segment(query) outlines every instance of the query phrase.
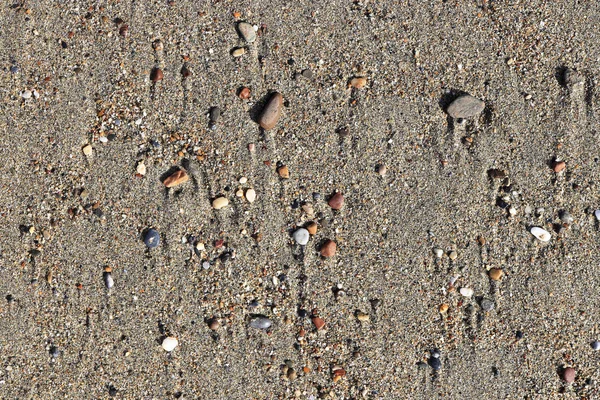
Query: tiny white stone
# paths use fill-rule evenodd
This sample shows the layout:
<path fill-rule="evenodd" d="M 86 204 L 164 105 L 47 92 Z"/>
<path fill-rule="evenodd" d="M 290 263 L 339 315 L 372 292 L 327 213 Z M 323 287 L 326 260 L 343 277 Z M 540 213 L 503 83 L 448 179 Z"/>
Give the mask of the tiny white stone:
<path fill-rule="evenodd" d="M 108 142 L 108 138 L 104 136 L 100 136 L 98 140 L 102 143 L 106 143 Z"/>
<path fill-rule="evenodd" d="M 93 151 L 93 149 L 91 145 L 87 144 L 82 148 L 82 152 L 87 156 L 91 156 Z"/>
<path fill-rule="evenodd" d="M 246 177 L 242 177 L 239 179 L 239 183 L 241 184 L 245 184 L 248 180 Z"/>
<path fill-rule="evenodd" d="M 509 214 L 513 216 L 517 214 L 517 210 L 512 206 L 509 209 Z"/>
<path fill-rule="evenodd" d="M 473 296 L 474 292 L 473 289 L 465 287 L 462 287 L 460 290 L 460 294 L 465 297 L 469 298 Z"/>
<path fill-rule="evenodd" d="M 21 97 L 26 100 L 31 98 L 32 94 L 33 93 L 29 90 L 24 90 L 26 91 L 21 92 Z"/>
<path fill-rule="evenodd" d="M 168 337 L 163 340 L 162 345 L 163 349 L 168 352 L 170 352 L 174 350 L 178 345 L 178 340 L 174 337 Z"/>
<path fill-rule="evenodd" d="M 551 238 L 551 236 L 549 232 L 539 227 L 532 227 L 530 231 L 537 239 L 543 242 L 548 242 Z"/>
<path fill-rule="evenodd" d="M 600 221 L 600 210 L 596 210 L 594 213 L 595 216 L 598 221 Z"/>
<path fill-rule="evenodd" d="M 310 237 L 309 233 L 306 229 L 302 228 L 300 228 L 294 232 L 293 237 L 296 242 L 301 245 L 306 245 L 308 242 Z"/>
<path fill-rule="evenodd" d="M 256 197 L 256 193 L 254 189 L 251 188 L 247 190 L 245 194 L 246 199 L 251 203 L 255 201 Z"/>
<path fill-rule="evenodd" d="M 244 196 L 244 193 L 242 189 L 238 189 L 235 194 L 236 194 L 237 197 L 240 197 Z"/>
<path fill-rule="evenodd" d="M 434 248 L 433 251 L 436 257 L 438 258 L 442 258 L 444 251 L 442 249 L 438 248 Z"/>
<path fill-rule="evenodd" d="M 138 173 L 141 175 L 145 175 L 147 171 L 145 164 L 144 164 L 143 161 L 139 162 L 136 168 L 137 173 Z"/>
<path fill-rule="evenodd" d="M 114 281 L 111 274 L 110 273 L 106 273 L 105 276 L 105 284 L 108 289 L 111 289 L 114 285 Z"/>

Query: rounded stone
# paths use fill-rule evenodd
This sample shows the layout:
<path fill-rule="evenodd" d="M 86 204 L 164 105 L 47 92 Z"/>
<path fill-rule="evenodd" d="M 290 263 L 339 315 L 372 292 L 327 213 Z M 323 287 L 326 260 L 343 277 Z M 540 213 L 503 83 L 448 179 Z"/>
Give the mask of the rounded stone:
<path fill-rule="evenodd" d="M 160 235 L 158 231 L 154 229 L 149 229 L 146 233 L 144 238 L 144 242 L 147 247 L 150 248 L 155 248 L 159 246 L 160 242 Z"/>
<path fill-rule="evenodd" d="M 456 119 L 461 118 L 468 118 L 473 117 L 479 115 L 483 111 L 485 107 L 485 103 L 481 100 L 474 97 L 470 95 L 463 95 L 454 100 L 448 107 L 446 110 L 449 116 Z"/>
<path fill-rule="evenodd" d="M 474 293 L 473 289 L 465 287 L 461 288 L 460 291 L 459 291 L 461 295 L 468 298 L 472 297 Z"/>
<path fill-rule="evenodd" d="M 482 299 L 480 304 L 482 309 L 487 312 L 492 311 L 495 307 L 495 306 L 494 302 L 488 299 Z"/>
<path fill-rule="evenodd" d="M 256 193 L 254 189 L 250 188 L 246 190 L 245 196 L 247 201 L 251 203 L 255 201 L 256 197 Z"/>
<path fill-rule="evenodd" d="M 488 272 L 488 274 L 491 279 L 495 281 L 500 281 L 502 278 L 504 274 L 502 269 L 498 268 L 491 268 Z"/>
<path fill-rule="evenodd" d="M 327 240 L 323 245 L 320 250 L 321 256 L 328 258 L 334 256 L 336 252 L 337 248 L 337 246 L 335 242 L 331 240 Z"/>
<path fill-rule="evenodd" d="M 553 171 L 556 173 L 562 172 L 566 167 L 566 163 L 563 161 L 555 161 L 553 164 Z"/>
<path fill-rule="evenodd" d="M 576 373 L 575 369 L 571 367 L 570 367 L 563 369 L 562 377 L 564 381 L 568 383 L 572 383 L 575 381 Z"/>
<path fill-rule="evenodd" d="M 272 325 L 272 321 L 268 318 L 264 316 L 257 316 L 251 320 L 249 326 L 256 329 L 266 330 L 270 328 Z"/>
<path fill-rule="evenodd" d="M 153 82 L 157 82 L 163 80 L 164 76 L 163 72 L 162 70 L 158 68 L 154 68 L 151 72 L 150 76 L 150 80 Z"/>
<path fill-rule="evenodd" d="M 165 351 L 170 352 L 174 350 L 178 345 L 178 341 L 177 338 L 173 337 L 167 337 L 163 340 L 162 345 L 162 347 Z"/>
<path fill-rule="evenodd" d="M 271 96 L 263 110 L 260 116 L 258 121 L 260 126 L 265 130 L 269 130 L 275 127 L 280 117 L 283 103 L 283 98 L 281 94 L 275 91 Z"/>
<path fill-rule="evenodd" d="M 307 244 L 309 240 L 310 236 L 310 234 L 308 230 L 304 228 L 300 228 L 295 231 L 293 235 L 294 240 L 299 244 L 303 246 Z"/>
<path fill-rule="evenodd" d="M 251 24 L 250 24 L 246 22 L 242 22 L 238 23 L 237 28 L 239 35 L 248 43 L 253 43 L 256 39 L 256 32 Z"/>
<path fill-rule="evenodd" d="M 600 350 L 600 341 L 595 341 L 591 343 L 591 346 L 594 351 L 596 351 Z"/>
<path fill-rule="evenodd" d="M 213 330 L 213 331 L 217 330 L 220 326 L 220 322 L 216 318 L 212 318 L 208 321 L 208 325 L 209 329 Z"/>
<path fill-rule="evenodd" d="M 219 197 L 215 199 L 214 199 L 212 203 L 213 208 L 218 210 L 223 208 L 227 206 L 229 204 L 229 200 L 227 198 L 223 197 Z"/>
<path fill-rule="evenodd" d="M 337 192 L 332 196 L 328 202 L 329 205 L 332 209 L 337 210 L 341 209 L 344 203 L 344 198 L 342 194 L 343 193 Z"/>

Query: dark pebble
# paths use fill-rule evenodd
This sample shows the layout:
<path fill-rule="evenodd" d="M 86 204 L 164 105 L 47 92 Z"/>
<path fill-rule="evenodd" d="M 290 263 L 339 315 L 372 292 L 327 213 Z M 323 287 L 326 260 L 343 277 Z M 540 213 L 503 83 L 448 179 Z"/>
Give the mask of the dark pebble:
<path fill-rule="evenodd" d="M 435 349 L 431 350 L 431 356 L 435 358 L 440 358 L 441 354 L 439 350 L 438 349 Z"/>
<path fill-rule="evenodd" d="M 221 114 L 221 109 L 218 107 L 212 107 L 209 112 L 210 121 L 215 122 L 217 122 Z"/>
<path fill-rule="evenodd" d="M 144 240 L 145 245 L 149 248 L 155 248 L 159 246 L 160 242 L 160 236 L 159 232 L 154 229 L 150 229 L 146 234 Z"/>
<path fill-rule="evenodd" d="M 117 389 L 113 386 L 111 385 L 109 388 L 109 396 L 113 397 L 117 395 Z"/>
<path fill-rule="evenodd" d="M 423 369 L 427 368 L 427 363 L 426 363 L 422 361 L 421 361 L 417 363 L 417 365 L 419 369 Z"/>
<path fill-rule="evenodd" d="M 517 329 L 515 336 L 517 340 L 521 340 L 522 339 L 524 335 L 522 331 L 518 330 Z"/>
<path fill-rule="evenodd" d="M 12 302 L 14 301 L 14 297 L 10 294 L 9 293 L 6 297 L 7 302 L 11 303 Z"/>
<path fill-rule="evenodd" d="M 51 346 L 50 350 L 49 351 L 50 355 L 54 358 L 58 357 L 60 354 L 60 353 L 59 349 L 55 346 Z"/>
<path fill-rule="evenodd" d="M 312 195 L 313 199 L 316 201 L 320 200 L 321 198 L 321 194 L 317 192 L 314 192 Z"/>
<path fill-rule="evenodd" d="M 308 316 L 308 312 L 304 309 L 299 309 L 298 312 L 298 316 L 301 318 L 306 318 Z"/>
<path fill-rule="evenodd" d="M 11 73 L 15 74 L 19 72 L 19 70 L 18 66 L 11 66 L 10 71 Z"/>
<path fill-rule="evenodd" d="M 439 358 L 431 357 L 430 359 L 429 357 L 428 363 L 430 366 L 432 368 L 437 371 L 441 369 L 442 365 L 441 361 Z"/>
<path fill-rule="evenodd" d="M 591 346 L 594 351 L 596 351 L 600 350 L 600 341 L 595 341 L 591 343 Z"/>

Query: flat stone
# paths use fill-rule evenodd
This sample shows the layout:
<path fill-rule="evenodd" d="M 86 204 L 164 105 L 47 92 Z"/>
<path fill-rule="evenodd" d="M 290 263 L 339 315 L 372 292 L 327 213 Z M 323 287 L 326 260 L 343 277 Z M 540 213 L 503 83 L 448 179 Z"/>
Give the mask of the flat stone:
<path fill-rule="evenodd" d="M 245 196 L 247 201 L 251 203 L 255 201 L 256 197 L 256 193 L 254 189 L 250 188 L 246 190 Z"/>
<path fill-rule="evenodd" d="M 223 197 L 219 197 L 215 199 L 214 199 L 212 203 L 213 208 L 218 210 L 223 208 L 227 206 L 229 204 L 229 200 L 227 198 Z"/>
<path fill-rule="evenodd" d="M 87 144 L 82 149 L 83 154 L 86 156 L 91 156 L 93 151 L 93 149 L 91 145 Z"/>
<path fill-rule="evenodd" d="M 163 340 L 162 345 L 162 347 L 165 351 L 170 352 L 174 350 L 178 345 L 178 340 L 174 337 L 167 337 Z"/>
<path fill-rule="evenodd" d="M 483 111 L 485 107 L 485 103 L 481 100 L 474 97 L 470 95 L 463 95 L 454 100 L 448 107 L 446 111 L 450 117 L 455 118 L 468 118 L 473 117 L 479 115 Z"/>
<path fill-rule="evenodd" d="M 176 171 L 164 180 L 163 183 L 167 188 L 175 187 L 176 186 L 186 182 L 189 180 L 189 177 L 185 171 L 180 169 Z"/>
<path fill-rule="evenodd" d="M 271 96 L 263 110 L 259 118 L 259 124 L 263 129 L 268 130 L 274 128 L 278 121 L 280 117 L 283 104 L 283 98 L 281 94 L 275 91 Z"/>
<path fill-rule="evenodd" d="M 149 229 L 145 235 L 144 240 L 145 245 L 149 248 L 155 248 L 159 246 L 160 242 L 160 235 L 158 231 L 154 229 Z"/>
<path fill-rule="evenodd" d="M 246 22 L 241 22 L 237 24 L 237 29 L 240 36 L 243 39 L 248 43 L 253 43 L 256 39 L 257 36 L 255 31 L 252 25 Z"/>
<path fill-rule="evenodd" d="M 344 198 L 342 194 L 343 193 L 337 192 L 332 196 L 328 202 L 329 205 L 332 209 L 337 210 L 341 209 L 344 203 Z"/>
<path fill-rule="evenodd" d="M 264 316 L 255 316 L 250 322 L 249 326 L 256 329 L 266 330 L 270 328 L 272 325 L 272 321 L 268 318 Z"/>
<path fill-rule="evenodd" d="M 301 228 L 295 231 L 293 235 L 294 240 L 299 244 L 304 246 L 308 243 L 310 236 L 309 232 L 307 229 Z"/>
<path fill-rule="evenodd" d="M 286 165 L 281 165 L 277 170 L 278 173 L 281 178 L 285 179 L 289 179 L 290 176 L 289 169 Z"/>
<path fill-rule="evenodd" d="M 570 367 L 563 369 L 562 376 L 563 380 L 568 383 L 572 383 L 575 381 L 576 373 L 575 369 L 571 367 Z"/>
<path fill-rule="evenodd" d="M 563 161 L 554 161 L 553 166 L 553 170 L 555 173 L 559 173 L 563 171 L 566 167 L 566 163 Z"/>

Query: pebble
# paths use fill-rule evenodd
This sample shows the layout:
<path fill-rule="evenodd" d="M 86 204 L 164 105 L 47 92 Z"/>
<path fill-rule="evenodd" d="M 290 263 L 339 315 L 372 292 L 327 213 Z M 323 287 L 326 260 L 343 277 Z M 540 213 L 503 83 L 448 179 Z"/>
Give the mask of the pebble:
<path fill-rule="evenodd" d="M 205 260 L 202 264 L 203 269 L 207 270 L 208 269 L 210 268 L 210 262 L 206 261 Z"/>
<path fill-rule="evenodd" d="M 433 251 L 434 255 L 438 258 L 442 258 L 444 254 L 444 251 L 440 248 L 434 248 Z"/>
<path fill-rule="evenodd" d="M 571 367 L 568 367 L 563 370 L 562 376 L 565 382 L 569 383 L 573 383 L 575 381 L 576 373 L 575 369 Z"/>
<path fill-rule="evenodd" d="M 287 372 L 287 376 L 288 380 L 293 381 L 297 378 L 297 374 L 295 370 L 293 368 L 289 368 Z"/>
<path fill-rule="evenodd" d="M 105 267 L 103 275 L 104 281 L 107 288 L 110 289 L 114 286 L 114 281 L 111 274 L 112 270 L 112 268 L 110 267 Z"/>
<path fill-rule="evenodd" d="M 332 257 L 335 255 L 337 246 L 335 242 L 331 240 L 327 240 L 323 245 L 320 250 L 321 256 L 328 258 L 328 257 Z"/>
<path fill-rule="evenodd" d="M 240 90 L 239 95 L 239 97 L 244 100 L 246 100 L 250 98 L 251 96 L 251 91 L 248 87 L 244 87 Z"/>
<path fill-rule="evenodd" d="M 594 215 L 598 222 L 599 220 L 600 222 L 600 210 L 596 210 L 594 213 Z"/>
<path fill-rule="evenodd" d="M 272 321 L 268 318 L 264 316 L 258 316 L 253 318 L 250 322 L 249 326 L 253 328 L 258 329 L 266 330 L 270 328 L 272 324 Z"/>
<path fill-rule="evenodd" d="M 448 311 L 449 307 L 449 305 L 445 303 L 444 303 L 439 306 L 439 312 L 443 314 L 444 313 Z"/>
<path fill-rule="evenodd" d="M 321 318 L 316 316 L 312 318 L 312 322 L 317 330 L 322 330 L 325 325 L 325 321 Z"/>
<path fill-rule="evenodd" d="M 145 245 L 149 248 L 155 248 L 159 246 L 160 242 L 160 235 L 158 231 L 154 229 L 149 229 L 145 235 L 144 240 Z"/>
<path fill-rule="evenodd" d="M 499 281 L 502 279 L 503 275 L 504 274 L 502 269 L 498 268 L 491 268 L 488 272 L 489 277 L 493 280 L 495 281 Z"/>
<path fill-rule="evenodd" d="M 60 353 L 59 349 L 55 346 L 53 346 L 55 345 L 51 346 L 49 352 L 52 358 L 57 358 L 60 354 Z"/>
<path fill-rule="evenodd" d="M 560 214 L 561 222 L 565 224 L 572 224 L 574 220 L 572 216 L 566 211 L 562 211 Z"/>
<path fill-rule="evenodd" d="M 244 49 L 246 48 L 240 47 L 233 49 L 231 53 L 233 57 L 237 58 L 240 57 L 245 54 L 246 50 Z"/>
<path fill-rule="evenodd" d="M 432 350 L 431 351 L 431 356 L 434 358 L 440 358 L 441 356 L 441 351 L 440 353 L 439 349 L 434 349 Z"/>
<path fill-rule="evenodd" d="M 211 107 L 209 111 L 209 118 L 211 122 L 217 122 L 220 117 L 221 113 L 221 109 L 219 107 L 215 106 L 216 107 Z"/>
<path fill-rule="evenodd" d="M 449 256 L 450 260 L 454 261 L 455 260 L 456 260 L 458 256 L 456 251 L 451 251 L 448 256 Z"/>
<path fill-rule="evenodd" d="M 245 196 L 247 201 L 251 203 L 252 203 L 255 201 L 256 197 L 256 193 L 254 189 L 250 188 L 246 190 Z"/>
<path fill-rule="evenodd" d="M 223 197 L 217 197 L 219 198 L 214 199 L 212 203 L 212 207 L 217 210 L 221 209 L 225 207 L 229 204 L 229 200 L 227 198 Z"/>
<path fill-rule="evenodd" d="M 159 68 L 154 68 L 151 72 L 150 77 L 151 81 L 156 83 L 157 82 L 163 80 L 164 76 L 163 71 Z"/>
<path fill-rule="evenodd" d="M 288 167 L 285 165 L 278 167 L 277 171 L 280 177 L 284 179 L 289 179 L 290 176 Z"/>
<path fill-rule="evenodd" d="M 600 341 L 595 341 L 591 343 L 591 346 L 594 351 L 596 351 L 600 350 Z"/>
<path fill-rule="evenodd" d="M 93 149 L 91 145 L 90 144 L 86 144 L 82 149 L 83 154 L 86 156 L 91 156 L 93 151 Z"/>
<path fill-rule="evenodd" d="M 488 299 L 482 299 L 480 304 L 482 309 L 487 312 L 492 311 L 495 307 L 495 306 L 494 302 Z"/>
<path fill-rule="evenodd" d="M 220 324 L 217 318 L 212 318 L 208 321 L 208 325 L 209 329 L 213 330 L 213 331 L 217 330 L 220 326 Z"/>
<path fill-rule="evenodd" d="M 474 293 L 474 290 L 470 288 L 464 287 L 462 287 L 459 292 L 460 292 L 461 295 L 468 298 L 472 297 Z"/>
<path fill-rule="evenodd" d="M 537 239 L 543 242 L 548 242 L 551 238 L 551 236 L 549 232 L 539 227 L 532 227 L 530 231 Z"/>
<path fill-rule="evenodd" d="M 276 92 L 271 95 L 269 100 L 263 110 L 260 116 L 258 121 L 260 126 L 265 130 L 269 130 L 275 127 L 278 121 L 280 116 L 283 103 L 283 98 L 281 94 Z"/>
<path fill-rule="evenodd" d="M 250 24 L 246 22 L 242 22 L 238 23 L 237 28 L 239 35 L 248 43 L 253 43 L 256 39 L 256 32 L 251 24 Z"/>
<path fill-rule="evenodd" d="M 309 232 L 307 229 L 301 228 L 299 229 L 298 229 L 293 233 L 293 237 L 295 241 L 299 244 L 303 246 L 307 244 L 309 240 L 310 236 Z"/>
<path fill-rule="evenodd" d="M 313 73 L 311 69 L 304 69 L 301 73 L 302 76 L 307 79 L 312 79 L 313 77 Z"/>
<path fill-rule="evenodd" d="M 380 163 L 377 167 L 377 173 L 381 176 L 383 177 L 384 176 L 387 174 L 387 167 L 385 165 L 381 164 Z"/>
<path fill-rule="evenodd" d="M 163 181 L 163 183 L 167 188 L 171 188 L 179 185 L 188 181 L 189 177 L 185 171 L 180 169 L 181 170 L 178 170 L 173 173 Z"/>
<path fill-rule="evenodd" d="M 370 320 L 370 319 L 369 315 L 363 312 L 359 311 L 356 314 L 356 318 L 361 322 L 366 322 Z"/>
<path fill-rule="evenodd" d="M 235 193 L 236 196 L 238 197 L 242 197 L 244 196 L 244 192 L 242 188 L 238 189 Z"/>
<path fill-rule="evenodd" d="M 307 231 L 312 235 L 315 235 L 317 231 L 318 227 L 318 225 L 315 221 L 308 223 L 306 227 Z"/>
<path fill-rule="evenodd" d="M 463 95 L 454 100 L 448 107 L 446 111 L 450 117 L 457 119 L 458 118 L 468 118 L 473 117 L 479 115 L 483 111 L 485 107 L 485 103 L 481 100 L 474 97 L 470 95 Z"/>
<path fill-rule="evenodd" d="M 360 89 L 364 88 L 365 87 L 367 83 L 367 79 L 364 77 L 355 77 L 350 80 L 349 86 L 353 88 Z"/>
<path fill-rule="evenodd" d="M 428 360 L 428 365 L 429 363 L 430 367 L 436 371 L 440 370 L 442 366 L 441 360 L 439 358 L 431 357 Z"/>
<path fill-rule="evenodd" d="M 553 170 L 555 173 L 559 173 L 565 169 L 566 167 L 566 163 L 563 161 L 558 161 L 558 160 L 553 163 Z"/>
<path fill-rule="evenodd" d="M 167 337 L 163 340 L 162 345 L 162 347 L 165 351 L 170 352 L 174 350 L 178 345 L 178 341 L 177 338 L 173 337 Z"/>
<path fill-rule="evenodd" d="M 332 209 L 337 210 L 341 209 L 344 203 L 344 198 L 341 192 L 337 192 L 332 196 L 328 202 L 329 205 Z"/>
<path fill-rule="evenodd" d="M 248 179 L 245 177 L 241 177 L 239 180 L 240 185 L 241 184 L 243 184 L 247 183 Z"/>

